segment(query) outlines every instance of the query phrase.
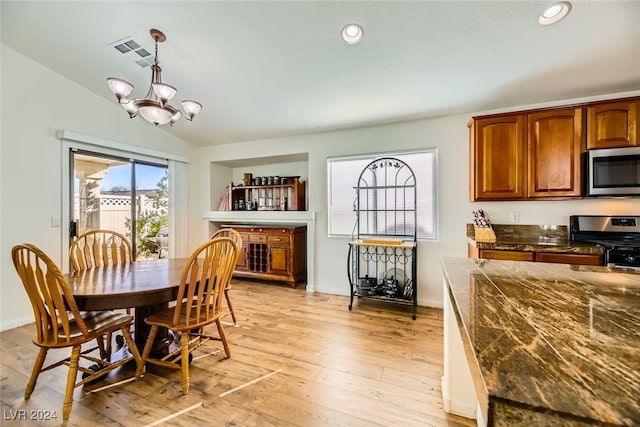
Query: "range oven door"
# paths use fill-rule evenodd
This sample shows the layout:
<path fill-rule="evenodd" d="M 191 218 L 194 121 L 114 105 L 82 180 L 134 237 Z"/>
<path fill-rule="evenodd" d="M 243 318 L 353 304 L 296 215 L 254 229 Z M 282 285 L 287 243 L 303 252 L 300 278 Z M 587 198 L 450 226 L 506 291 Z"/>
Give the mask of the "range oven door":
<path fill-rule="evenodd" d="M 627 196 L 640 195 L 640 147 L 624 147 L 626 148 L 602 149 L 590 150 L 588 156 L 588 192 L 589 196 Z"/>
<path fill-rule="evenodd" d="M 616 267 L 624 269 L 640 270 L 640 250 L 638 249 L 625 250 L 615 249 L 608 249 L 605 254 L 606 260 L 606 265 L 609 267 Z"/>

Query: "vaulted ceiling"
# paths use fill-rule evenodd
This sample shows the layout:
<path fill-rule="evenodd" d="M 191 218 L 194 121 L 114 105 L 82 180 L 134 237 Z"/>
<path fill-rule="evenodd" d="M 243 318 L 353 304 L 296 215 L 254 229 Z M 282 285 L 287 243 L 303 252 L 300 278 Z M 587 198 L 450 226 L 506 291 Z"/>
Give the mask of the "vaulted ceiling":
<path fill-rule="evenodd" d="M 1 1 L 1 42 L 112 102 L 114 109 L 121 109 L 104 81 L 109 76 L 124 78 L 135 86 L 132 96 L 143 97 L 149 88 L 151 71 L 136 64 L 136 53 L 122 54 L 112 47 L 115 41 L 131 38 L 152 54 L 154 49 L 149 30 L 154 27 L 166 33 L 167 41 L 158 45 L 163 81 L 178 88 L 177 100 L 196 99 L 205 107 L 192 123 L 184 120 L 163 129 L 197 145 L 211 145 L 362 126 L 397 121 L 495 109 L 640 89 L 640 1 L 573 1 L 568 17 L 552 26 L 538 25 L 538 15 L 553 2 L 541 1 L 109 1 Z M 365 28 L 363 41 L 349 46 L 339 36 L 344 24 L 355 22 Z M 123 109 L 123 120 L 129 120 Z"/>

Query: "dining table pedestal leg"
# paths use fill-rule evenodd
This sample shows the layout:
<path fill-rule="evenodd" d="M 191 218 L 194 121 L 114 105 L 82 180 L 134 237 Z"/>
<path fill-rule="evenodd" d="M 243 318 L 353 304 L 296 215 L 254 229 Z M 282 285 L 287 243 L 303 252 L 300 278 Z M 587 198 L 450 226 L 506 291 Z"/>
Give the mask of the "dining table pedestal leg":
<path fill-rule="evenodd" d="M 145 319 L 152 314 L 168 309 L 168 304 L 166 303 L 152 305 L 139 307 L 135 307 L 134 334 L 134 340 L 141 355 L 151 328 L 151 327 L 145 323 Z M 170 346 L 174 339 L 173 335 L 167 328 L 159 328 L 156 335 L 154 345 L 151 351 L 151 355 L 161 355 L 168 354 Z"/>

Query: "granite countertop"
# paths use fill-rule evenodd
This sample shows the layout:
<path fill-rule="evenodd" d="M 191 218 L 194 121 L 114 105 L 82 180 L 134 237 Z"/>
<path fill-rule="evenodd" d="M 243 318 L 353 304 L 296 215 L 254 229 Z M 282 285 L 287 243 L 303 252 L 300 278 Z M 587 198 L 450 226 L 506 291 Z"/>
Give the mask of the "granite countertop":
<path fill-rule="evenodd" d="M 517 241 L 499 240 L 494 243 L 480 242 L 476 242 L 473 237 L 468 237 L 468 242 L 479 249 L 486 249 L 508 251 L 539 252 L 569 253 L 574 254 L 588 254 L 599 255 L 604 254 L 605 250 L 602 246 L 584 243 L 570 243 L 566 241 Z"/>
<path fill-rule="evenodd" d="M 593 244 L 574 242 L 569 241 L 567 226 L 531 225 L 522 225 L 494 224 L 493 229 L 496 235 L 497 241 L 493 243 L 476 242 L 473 224 L 467 224 L 466 231 L 468 242 L 479 249 L 485 249 L 509 251 L 542 252 L 547 252 L 581 254 L 591 254 L 600 255 L 604 253 L 604 247 Z"/>
<path fill-rule="evenodd" d="M 623 271 L 616 268 L 443 257 L 442 264 L 450 299 L 458 322 L 479 401 L 489 425 L 501 424 L 582 426 L 587 425 L 640 425 L 640 271 Z"/>

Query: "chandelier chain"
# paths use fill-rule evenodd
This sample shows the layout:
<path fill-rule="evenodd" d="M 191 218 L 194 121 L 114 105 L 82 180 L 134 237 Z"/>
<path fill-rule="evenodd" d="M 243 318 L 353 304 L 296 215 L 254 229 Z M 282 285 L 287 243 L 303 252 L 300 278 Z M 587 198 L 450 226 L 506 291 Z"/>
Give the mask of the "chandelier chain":
<path fill-rule="evenodd" d="M 158 63 L 158 38 L 156 37 L 154 37 L 155 43 L 155 64 L 157 67 Z"/>

